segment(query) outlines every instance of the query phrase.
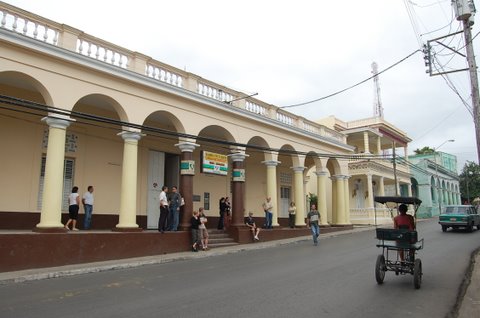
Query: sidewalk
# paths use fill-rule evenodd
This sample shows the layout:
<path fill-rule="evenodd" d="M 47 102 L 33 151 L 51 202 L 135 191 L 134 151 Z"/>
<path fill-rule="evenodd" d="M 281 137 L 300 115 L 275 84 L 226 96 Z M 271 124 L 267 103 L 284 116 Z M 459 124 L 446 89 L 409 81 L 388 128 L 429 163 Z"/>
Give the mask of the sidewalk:
<path fill-rule="evenodd" d="M 176 261 L 210 257 L 235 253 L 243 251 L 260 249 L 294 243 L 300 241 L 311 240 L 311 236 L 299 237 L 267 242 L 262 242 L 217 248 L 204 252 L 202 251 L 198 253 L 186 252 L 168 254 L 118 260 L 62 266 L 58 267 L 43 268 L 0 273 L 0 284 L 17 283 L 28 281 L 71 276 L 120 269 L 133 268 L 147 265 L 168 263 Z M 452 311 L 453 317 L 463 318 L 480 317 L 480 266 L 474 266 L 480 262 L 480 248 L 472 256 L 471 265 L 465 274 L 465 278 L 458 296 L 456 306 Z M 321 240 L 343 235 L 366 231 L 372 231 L 376 228 L 372 226 L 359 226 L 354 229 L 324 234 L 320 235 Z"/>
<path fill-rule="evenodd" d="M 457 302 L 458 310 L 458 318 L 480 317 L 480 253 L 480 249 L 478 249 L 472 254 L 471 263 L 467 272 L 460 292 L 458 296 Z"/>
<path fill-rule="evenodd" d="M 201 251 L 197 253 L 184 252 L 158 255 L 125 259 L 113 260 L 98 262 L 77 264 L 55 267 L 42 268 L 0 273 L 0 284 L 13 283 L 35 280 L 70 276 L 111 270 L 131 268 L 147 265 L 168 263 L 173 261 L 195 259 L 230 254 L 248 250 L 254 250 L 283 245 L 306 240 L 311 240 L 311 236 L 305 236 L 273 241 L 262 242 L 215 248 L 205 252 Z M 324 239 L 341 235 L 345 235 L 357 232 L 374 230 L 374 226 L 360 226 L 350 230 L 340 231 L 322 234 L 320 239 Z"/>

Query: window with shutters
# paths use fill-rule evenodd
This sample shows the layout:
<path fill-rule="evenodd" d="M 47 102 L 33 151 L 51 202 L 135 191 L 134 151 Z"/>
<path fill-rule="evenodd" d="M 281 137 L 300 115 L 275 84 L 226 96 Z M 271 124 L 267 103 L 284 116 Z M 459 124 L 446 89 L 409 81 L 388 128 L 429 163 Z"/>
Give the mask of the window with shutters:
<path fill-rule="evenodd" d="M 64 161 L 63 185 L 62 198 L 62 211 L 68 211 L 69 202 L 68 201 L 68 197 L 74 184 L 73 180 L 75 163 L 74 159 L 66 158 Z M 45 171 L 46 158 L 47 157 L 43 156 L 41 162 L 41 170 L 39 190 L 37 205 L 37 209 L 41 210 L 42 206 L 43 194 L 44 183 Z"/>

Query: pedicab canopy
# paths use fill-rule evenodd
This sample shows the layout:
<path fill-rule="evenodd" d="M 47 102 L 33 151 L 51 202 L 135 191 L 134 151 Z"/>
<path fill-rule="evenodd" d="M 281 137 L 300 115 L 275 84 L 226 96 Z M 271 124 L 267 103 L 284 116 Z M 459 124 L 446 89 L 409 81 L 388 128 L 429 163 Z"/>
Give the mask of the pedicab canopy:
<path fill-rule="evenodd" d="M 419 199 L 415 197 L 409 197 L 389 196 L 375 196 L 373 201 L 384 204 L 389 202 L 393 203 L 404 204 L 412 204 L 418 206 L 423 202 Z"/>

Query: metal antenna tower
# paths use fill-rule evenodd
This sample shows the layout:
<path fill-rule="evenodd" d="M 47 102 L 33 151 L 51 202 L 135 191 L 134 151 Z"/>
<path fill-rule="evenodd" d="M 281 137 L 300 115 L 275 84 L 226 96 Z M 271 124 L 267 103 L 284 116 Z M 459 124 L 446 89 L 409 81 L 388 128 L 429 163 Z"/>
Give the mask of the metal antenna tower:
<path fill-rule="evenodd" d="M 384 117 L 383 113 L 383 109 L 381 101 L 380 92 L 380 87 L 378 77 L 378 66 L 376 62 L 371 63 L 372 69 L 372 74 L 374 75 L 373 79 L 374 83 L 374 105 L 373 113 L 375 117 L 378 117 L 382 118 Z"/>

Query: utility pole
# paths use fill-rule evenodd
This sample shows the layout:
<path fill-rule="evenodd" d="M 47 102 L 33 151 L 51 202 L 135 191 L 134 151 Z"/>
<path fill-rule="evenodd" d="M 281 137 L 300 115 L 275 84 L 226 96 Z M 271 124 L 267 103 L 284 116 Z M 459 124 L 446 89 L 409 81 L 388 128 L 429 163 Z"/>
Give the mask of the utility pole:
<path fill-rule="evenodd" d="M 463 23 L 467 61 L 469 68 L 470 80 L 471 84 L 472 106 L 477 148 L 477 157 L 479 163 L 480 161 L 480 125 L 479 120 L 480 116 L 479 97 L 479 91 L 477 70 L 473 47 L 471 31 L 471 27 L 474 23 L 473 17 L 476 11 L 473 0 L 452 0 L 452 4 L 458 21 L 462 21 Z"/>
<path fill-rule="evenodd" d="M 479 114 L 480 110 L 479 103 L 479 88 L 478 81 L 477 70 L 473 47 L 470 22 L 468 18 L 467 20 L 463 20 L 464 32 L 466 47 L 467 62 L 468 62 L 470 78 L 472 95 L 472 107 L 474 124 L 476 137 L 477 147 L 477 157 L 479 163 L 480 161 L 480 131 Z"/>

